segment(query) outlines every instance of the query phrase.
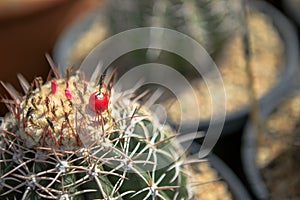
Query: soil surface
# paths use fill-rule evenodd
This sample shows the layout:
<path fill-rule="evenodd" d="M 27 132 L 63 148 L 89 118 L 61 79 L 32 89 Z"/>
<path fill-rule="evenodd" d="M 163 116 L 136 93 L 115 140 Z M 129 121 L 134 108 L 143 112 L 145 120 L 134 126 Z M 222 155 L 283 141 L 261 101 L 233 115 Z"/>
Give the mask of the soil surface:
<path fill-rule="evenodd" d="M 291 97 L 287 97 L 284 102 L 280 104 L 276 110 L 271 114 L 265 122 L 264 125 L 263 131 L 258 133 L 257 138 L 257 152 L 256 156 L 257 164 L 260 169 L 268 189 L 270 193 L 271 199 L 289 199 L 296 200 L 300 199 L 300 121 L 300 93 L 299 91 Z"/>
<path fill-rule="evenodd" d="M 201 162 L 201 163 L 194 165 L 192 169 L 192 174 L 194 186 L 193 189 L 195 195 L 194 199 L 197 200 L 229 200 L 233 199 L 233 197 L 230 191 L 226 182 L 220 178 L 220 177 L 217 171 L 210 166 L 209 162 Z"/>

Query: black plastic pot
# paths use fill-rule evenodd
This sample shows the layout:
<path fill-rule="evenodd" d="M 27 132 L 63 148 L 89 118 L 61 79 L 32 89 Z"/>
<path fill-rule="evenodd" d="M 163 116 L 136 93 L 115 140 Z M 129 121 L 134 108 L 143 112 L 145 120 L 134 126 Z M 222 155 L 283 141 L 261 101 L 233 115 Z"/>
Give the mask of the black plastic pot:
<path fill-rule="evenodd" d="M 297 24 L 300 29 L 300 11 L 299 13 L 300 7 L 300 1 L 294 0 L 282 0 L 281 2 L 284 10 L 287 15 L 289 15 L 290 18 L 297 23 Z"/>
<path fill-rule="evenodd" d="M 210 153 L 207 158 L 209 163 L 211 164 L 211 167 L 215 169 L 218 173 L 220 177 L 228 186 L 229 191 L 232 195 L 234 199 L 239 200 L 250 200 L 251 198 L 248 191 L 247 190 L 243 184 L 234 172 L 223 162 L 221 158 L 220 158 L 216 155 L 212 153 Z M 191 154 L 196 155 L 200 148 L 200 145 L 197 143 L 193 143 L 190 148 L 189 150 Z"/>
<path fill-rule="evenodd" d="M 243 185 L 239 179 L 231 169 L 219 158 L 215 155 L 210 155 L 209 158 L 208 158 L 211 163 L 213 168 L 215 168 L 223 179 L 228 184 L 230 192 L 233 194 L 234 199 L 239 200 L 250 200 L 251 198 L 247 190 L 244 185 Z"/>
<path fill-rule="evenodd" d="M 243 167 L 246 177 L 248 183 L 253 193 L 257 199 L 262 200 L 269 199 L 269 193 L 266 187 L 262 177 L 259 169 L 256 163 L 256 134 L 257 136 L 256 130 L 251 121 L 249 121 L 246 126 L 243 135 L 242 139 L 241 156 Z M 283 92 L 281 97 L 273 100 L 269 105 L 261 108 L 260 111 L 260 116 L 261 120 L 266 120 L 269 115 L 277 108 L 279 104 L 283 102 L 288 97 L 293 94 L 293 93 L 298 87 L 291 85 L 287 91 Z"/>
<path fill-rule="evenodd" d="M 248 1 L 250 6 L 265 14 L 269 17 L 280 35 L 284 43 L 285 52 L 284 55 L 285 60 L 283 63 L 281 74 L 278 81 L 262 98 L 258 100 L 259 107 L 268 107 L 271 102 L 275 99 L 279 98 L 289 89 L 290 85 L 294 82 L 295 78 L 295 74 L 297 70 L 299 55 L 299 43 L 296 29 L 284 15 L 274 7 L 270 4 L 263 1 Z M 223 136 L 230 134 L 243 129 L 249 117 L 250 107 L 249 106 L 238 109 L 240 110 L 232 113 L 227 113 L 222 135 Z M 209 121 L 201 121 L 199 125 L 199 130 L 206 130 L 208 127 Z M 185 124 L 184 129 L 187 132 L 189 132 L 189 124 Z"/>
<path fill-rule="evenodd" d="M 53 50 L 53 59 L 58 66 L 59 72 L 64 75 L 65 71 L 64 70 L 68 67 L 76 65 L 75 67 L 79 67 L 79 63 L 71 63 L 69 57 L 72 52 L 73 47 L 74 49 L 74 44 L 89 30 L 90 30 L 95 23 L 99 24 L 101 27 L 102 23 L 105 26 L 103 23 L 103 16 L 101 12 L 101 8 L 99 8 L 82 16 L 75 21 L 66 28 L 61 34 L 55 44 Z"/>
<path fill-rule="evenodd" d="M 295 73 L 298 60 L 298 42 L 297 35 L 293 27 L 285 17 L 270 5 L 262 1 L 249 1 L 249 4 L 253 7 L 269 16 L 277 29 L 284 43 L 285 52 L 283 66 L 281 67 L 282 71 L 277 84 L 272 87 L 267 94 L 262 97 L 258 102 L 260 106 L 263 106 L 273 99 L 281 95 L 281 90 L 286 90 L 286 84 L 291 82 L 292 78 Z M 68 59 L 68 54 L 73 45 L 83 33 L 89 29 L 94 22 L 95 18 L 100 13 L 91 13 L 91 14 L 82 19 L 68 28 L 61 36 L 57 42 L 53 52 L 55 61 L 60 67 L 61 74 L 66 69 L 62 66 L 70 66 Z M 227 114 L 224 126 L 222 133 L 222 137 L 242 129 L 246 124 L 248 117 L 250 108 L 247 106 L 239 109 L 235 112 Z M 207 130 L 210 123 L 210 121 L 200 121 L 196 119 L 192 121 L 182 124 L 181 129 L 182 134 L 191 132 L 190 127 L 195 127 L 190 124 L 199 124 L 199 131 Z"/>
<path fill-rule="evenodd" d="M 271 6 L 266 3 L 260 2 L 258 5 L 261 10 L 269 15 L 272 19 L 282 37 L 285 42 L 285 48 L 286 64 L 280 82 L 268 94 L 259 101 L 259 116 L 261 120 L 264 120 L 288 94 L 292 92 L 294 87 L 296 78 L 294 74 L 297 70 L 298 62 L 298 40 L 296 32 L 287 19 L 277 10 Z M 257 167 L 255 159 L 256 140 L 254 128 L 250 119 L 246 125 L 242 138 L 241 157 L 245 175 L 250 188 L 251 188 L 252 192 L 257 199 L 264 200 L 269 199 L 268 191 L 264 183 Z"/>

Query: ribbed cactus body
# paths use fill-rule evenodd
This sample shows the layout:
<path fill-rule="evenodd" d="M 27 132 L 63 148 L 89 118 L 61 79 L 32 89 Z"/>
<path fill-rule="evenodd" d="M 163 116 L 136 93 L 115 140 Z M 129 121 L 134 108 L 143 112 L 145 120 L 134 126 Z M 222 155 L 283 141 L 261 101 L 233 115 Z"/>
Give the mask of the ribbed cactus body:
<path fill-rule="evenodd" d="M 164 27 L 184 33 L 198 41 L 209 53 L 213 53 L 221 49 L 223 43 L 238 27 L 240 23 L 239 18 L 241 10 L 241 0 L 156 0 L 146 0 L 148 1 L 130 0 L 125 2 L 121 0 L 113 0 L 108 2 L 106 9 L 106 14 L 109 21 L 109 31 L 114 34 L 130 29 L 144 27 Z"/>
<path fill-rule="evenodd" d="M 0 199 L 80 199 L 189 199 L 191 195 L 188 185 L 188 179 L 184 172 L 183 163 L 184 155 L 171 130 L 167 125 L 161 125 L 151 111 L 125 95 L 114 94 L 113 90 L 107 92 L 110 98 L 108 109 L 100 113 L 95 112 L 90 108 L 89 101 L 90 95 L 96 91 L 102 91 L 96 83 L 84 80 L 79 73 L 77 75 L 60 79 L 54 79 L 44 84 L 37 78 L 34 85 L 25 85 L 26 95 L 20 99 L 14 94 L 14 104 L 10 104 L 11 112 L 3 120 L 1 125 L 0 140 Z"/>

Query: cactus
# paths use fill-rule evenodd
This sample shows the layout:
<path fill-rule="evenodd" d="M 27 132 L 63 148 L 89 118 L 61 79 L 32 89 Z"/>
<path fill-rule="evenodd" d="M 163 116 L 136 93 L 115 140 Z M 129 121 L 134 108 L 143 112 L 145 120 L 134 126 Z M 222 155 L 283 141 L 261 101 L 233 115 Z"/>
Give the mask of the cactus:
<path fill-rule="evenodd" d="M 202 45 L 205 49 L 213 58 L 217 58 L 222 49 L 233 34 L 239 28 L 240 24 L 241 0 L 191 0 L 187 1 L 183 0 L 149 0 L 145 1 L 133 0 L 124 1 L 120 0 L 111 0 L 106 3 L 104 14 L 106 19 L 107 35 L 114 35 L 127 30 L 144 27 L 162 27 L 181 32 L 189 36 Z M 183 58 L 173 53 L 159 49 L 139 49 L 126 54 L 119 62 L 126 68 L 150 62 L 161 63 L 172 67 L 185 76 L 193 78 L 198 78 L 193 70 L 193 67 Z M 159 44 L 163 44 L 162 38 L 156 37 L 152 39 L 150 34 L 149 39 L 149 43 Z M 184 44 L 177 41 L 173 44 L 175 48 L 182 49 Z M 194 49 L 189 49 L 192 53 Z"/>
<path fill-rule="evenodd" d="M 56 77 L 43 83 L 42 78 L 37 78 L 30 84 L 19 75 L 21 85 L 26 93 L 22 98 L 10 85 L 2 83 L 12 98 L 12 100 L 4 99 L 10 111 L 2 120 L 0 134 L 0 199 L 58 199 L 62 200 L 75 199 L 190 199 L 192 194 L 188 185 L 189 181 L 183 167 L 184 153 L 176 141 L 174 133 L 167 125 L 160 124 L 153 113 L 147 108 L 139 103 L 129 92 L 125 92 L 121 95 L 114 92 L 109 79 L 105 84 L 102 77 L 99 81 L 86 80 L 81 72 L 71 75 L 69 70 L 65 78 L 61 78 L 53 67 Z"/>
<path fill-rule="evenodd" d="M 241 0 L 191 0 L 187 1 L 181 0 L 150 0 L 146 1 L 132 0 L 125 2 L 121 0 L 112 0 L 107 3 L 107 17 L 109 21 L 109 30 L 112 35 L 129 29 L 143 27 L 164 27 L 184 33 L 190 36 L 203 45 L 206 50 L 210 53 L 214 53 L 221 49 L 223 43 L 238 27 L 240 23 L 238 15 L 241 9 Z"/>

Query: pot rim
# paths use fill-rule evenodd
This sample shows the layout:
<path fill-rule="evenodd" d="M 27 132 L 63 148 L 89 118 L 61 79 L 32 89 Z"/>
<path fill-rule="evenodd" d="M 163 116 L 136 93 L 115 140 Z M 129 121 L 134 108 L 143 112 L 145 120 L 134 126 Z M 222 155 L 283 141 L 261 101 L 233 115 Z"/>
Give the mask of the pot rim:
<path fill-rule="evenodd" d="M 215 154 L 211 153 L 206 157 L 212 168 L 216 170 L 218 174 L 221 178 L 221 180 L 224 180 L 228 186 L 228 190 L 231 192 L 234 197 L 234 199 L 248 200 L 252 199 L 248 191 L 244 185 L 238 177 L 230 167 L 220 158 Z M 199 150 L 201 146 L 199 143 L 193 142 L 189 149 L 189 153 L 190 153 L 192 157 L 197 157 L 198 153 L 198 149 Z"/>
<path fill-rule="evenodd" d="M 298 40 L 295 28 L 292 25 L 288 19 L 275 8 L 269 4 L 264 2 L 255 2 L 266 12 L 274 19 L 274 23 L 280 25 L 281 29 L 278 29 L 283 38 L 285 42 L 286 48 L 286 71 L 281 80 L 272 91 L 265 96 L 259 103 L 259 115 L 260 119 L 266 119 L 269 114 L 274 110 L 279 103 L 283 101 L 286 95 L 290 95 L 295 88 L 294 72 L 295 74 L 298 64 Z M 256 150 L 255 138 L 256 140 L 254 129 L 250 120 L 246 124 L 243 134 L 242 138 L 241 153 L 241 159 L 246 178 L 253 193 L 259 199 L 269 199 L 269 194 L 265 184 L 256 165 L 256 161 L 255 157 L 256 153 L 255 148 Z"/>
<path fill-rule="evenodd" d="M 213 154 L 210 154 L 208 158 L 209 161 L 210 159 L 213 168 L 215 168 L 220 175 L 226 182 L 228 185 L 230 190 L 235 198 L 235 199 L 250 200 L 251 198 L 248 192 L 245 187 L 234 172 L 217 156 Z"/>

